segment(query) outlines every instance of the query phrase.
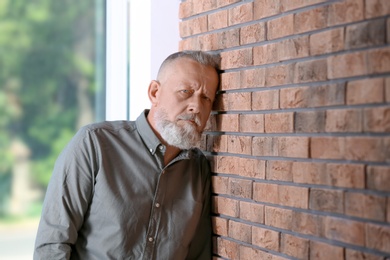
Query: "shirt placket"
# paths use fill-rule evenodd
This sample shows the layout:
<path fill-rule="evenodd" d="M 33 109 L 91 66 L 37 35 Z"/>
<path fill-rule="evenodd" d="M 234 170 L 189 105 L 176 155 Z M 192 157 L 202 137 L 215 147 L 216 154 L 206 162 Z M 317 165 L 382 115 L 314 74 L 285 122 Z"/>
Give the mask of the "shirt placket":
<path fill-rule="evenodd" d="M 147 235 L 147 240 L 144 253 L 143 259 L 153 259 L 153 253 L 155 252 L 155 248 L 158 242 L 158 236 L 159 226 L 161 222 L 161 214 L 166 186 L 166 179 L 164 173 L 166 169 L 162 169 L 159 175 L 159 179 L 156 188 L 150 217 L 148 226 Z M 162 166 L 162 158 L 160 153 L 156 153 L 155 155 Z M 163 150 L 164 149 L 159 149 L 161 153 Z M 160 144 L 160 148 L 162 147 Z"/>

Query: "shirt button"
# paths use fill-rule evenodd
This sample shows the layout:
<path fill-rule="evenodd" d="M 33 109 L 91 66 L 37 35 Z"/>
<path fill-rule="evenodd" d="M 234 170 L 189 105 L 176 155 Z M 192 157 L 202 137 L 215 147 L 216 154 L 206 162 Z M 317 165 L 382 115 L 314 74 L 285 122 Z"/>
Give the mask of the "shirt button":
<path fill-rule="evenodd" d="M 155 207 L 158 208 L 160 207 L 160 204 L 159 203 L 155 203 Z"/>
<path fill-rule="evenodd" d="M 153 237 L 150 237 L 148 238 L 149 242 L 153 242 L 154 241 Z"/>

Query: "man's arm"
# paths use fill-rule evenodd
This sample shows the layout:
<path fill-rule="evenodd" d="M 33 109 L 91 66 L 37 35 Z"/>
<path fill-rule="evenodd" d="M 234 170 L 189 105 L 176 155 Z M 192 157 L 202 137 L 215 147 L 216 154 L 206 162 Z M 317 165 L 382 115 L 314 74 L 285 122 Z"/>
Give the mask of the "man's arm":
<path fill-rule="evenodd" d="M 211 179 L 210 168 L 208 163 L 205 158 L 206 163 L 202 164 L 205 166 L 203 168 L 205 176 L 204 195 L 204 201 L 203 205 L 202 214 L 195 234 L 190 245 L 189 252 L 186 259 L 207 260 L 211 260 L 212 250 L 212 232 L 211 217 L 210 213 L 211 209 Z"/>
<path fill-rule="evenodd" d="M 45 197 L 41 218 L 35 243 L 34 259 L 69 259 L 71 254 L 73 244 L 77 241 L 78 231 L 83 223 L 84 215 L 88 207 L 93 191 L 94 177 L 95 167 L 93 162 L 97 161 L 92 151 L 94 151 L 89 131 L 83 128 L 76 135 L 61 154 L 57 160 Z"/>

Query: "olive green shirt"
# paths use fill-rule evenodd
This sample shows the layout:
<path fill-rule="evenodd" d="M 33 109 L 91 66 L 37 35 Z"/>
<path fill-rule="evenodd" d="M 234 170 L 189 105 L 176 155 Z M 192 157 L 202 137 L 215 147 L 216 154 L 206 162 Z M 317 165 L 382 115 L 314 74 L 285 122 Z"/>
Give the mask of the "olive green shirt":
<path fill-rule="evenodd" d="M 165 148 L 153 132 L 146 119 L 147 110 L 134 121 L 118 121 L 93 124 L 82 128 L 67 146 L 58 158 L 46 194 L 35 246 L 34 259 L 179 259 L 211 259 L 210 181 L 210 169 L 206 159 L 199 149 L 185 150 L 164 167 L 163 158 Z"/>

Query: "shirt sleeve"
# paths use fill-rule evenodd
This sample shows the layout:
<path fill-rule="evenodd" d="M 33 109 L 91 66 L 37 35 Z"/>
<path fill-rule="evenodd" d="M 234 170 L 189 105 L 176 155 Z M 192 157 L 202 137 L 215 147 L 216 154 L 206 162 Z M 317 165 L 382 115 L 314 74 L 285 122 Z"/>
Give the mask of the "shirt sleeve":
<path fill-rule="evenodd" d="M 211 186 L 210 167 L 208 161 L 204 158 L 203 166 L 204 182 L 204 201 L 203 205 L 202 214 L 195 234 L 190 245 L 189 252 L 186 259 L 206 260 L 210 260 L 212 255 L 212 228 L 210 210 L 211 212 Z"/>
<path fill-rule="evenodd" d="M 69 259 L 71 255 L 72 245 L 76 242 L 79 230 L 82 225 L 93 191 L 96 168 L 96 158 L 90 131 L 83 127 L 74 137 L 60 155 L 57 160 L 54 169 L 44 200 L 41 218 L 35 242 L 34 259 Z"/>

